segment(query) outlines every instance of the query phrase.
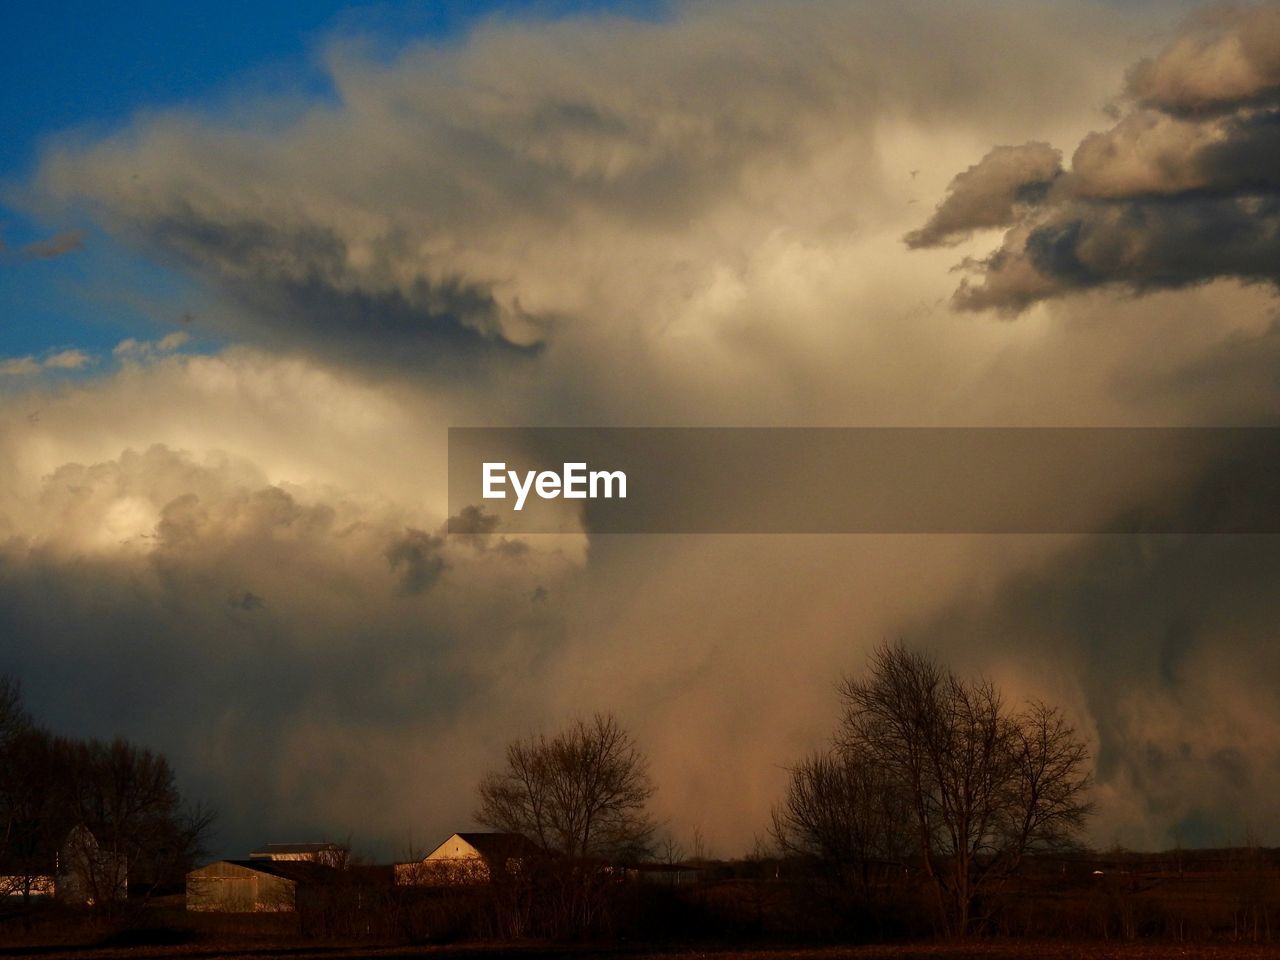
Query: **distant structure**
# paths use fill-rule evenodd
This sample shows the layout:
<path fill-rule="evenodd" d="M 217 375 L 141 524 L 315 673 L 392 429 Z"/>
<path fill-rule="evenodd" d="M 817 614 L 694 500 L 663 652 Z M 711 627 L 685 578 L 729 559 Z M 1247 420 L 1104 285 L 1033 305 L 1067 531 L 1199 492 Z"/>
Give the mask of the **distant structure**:
<path fill-rule="evenodd" d="M 219 860 L 193 870 L 186 875 L 186 907 L 188 911 L 238 913 L 261 912 L 292 912 L 297 911 L 300 897 L 331 880 L 349 865 L 349 849 L 344 845 L 327 842 L 305 843 L 269 843 L 251 852 L 248 859 Z"/>
<path fill-rule="evenodd" d="M 55 883 L 55 898 L 68 903 L 89 905 L 110 900 L 123 900 L 127 898 L 128 882 L 128 864 L 125 855 L 102 848 L 93 832 L 82 824 L 71 830 L 59 853 Z"/>
<path fill-rule="evenodd" d="M 220 860 L 195 869 L 186 875 L 186 910 L 198 912 L 255 913 L 260 912 L 294 912 L 297 908 L 300 889 L 320 880 L 333 869 L 316 861 L 293 859 L 276 859 L 259 855 L 255 852 L 249 860 Z"/>
<path fill-rule="evenodd" d="M 521 833 L 467 832 L 451 835 L 423 859 L 395 865 L 395 881 L 397 885 L 454 885 L 486 883 L 499 876 L 519 873 L 524 864 L 542 853 L 538 846 Z"/>
<path fill-rule="evenodd" d="M 127 895 L 127 859 L 102 848 L 93 832 L 83 824 L 71 830 L 61 846 L 55 851 L 47 851 L 27 863 L 0 862 L 0 897 L 29 898 L 55 898 L 69 904 L 90 906 L 108 900 L 124 900 Z"/>
<path fill-rule="evenodd" d="M 349 849 L 343 845 L 327 842 L 313 842 L 311 843 L 269 843 L 258 849 L 251 852 L 250 858 L 254 860 L 267 860 L 279 862 L 302 862 L 317 863 L 333 867 L 342 867 L 349 859 Z"/>
<path fill-rule="evenodd" d="M 666 886 L 685 886 L 699 883 L 703 873 L 702 867 L 688 864 L 642 863 L 623 868 L 623 874 L 627 880 Z"/>

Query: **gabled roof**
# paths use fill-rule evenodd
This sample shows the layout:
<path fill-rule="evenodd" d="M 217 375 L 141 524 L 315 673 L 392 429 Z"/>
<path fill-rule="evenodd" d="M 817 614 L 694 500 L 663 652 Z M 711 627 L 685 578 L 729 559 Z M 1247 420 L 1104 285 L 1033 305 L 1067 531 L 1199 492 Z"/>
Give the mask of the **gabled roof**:
<path fill-rule="evenodd" d="M 532 841 L 520 833 L 488 832 L 461 832 L 446 838 L 427 858 L 433 857 L 456 837 L 470 846 L 484 859 L 491 862 L 504 862 L 508 859 L 532 857 L 541 853 L 540 848 Z"/>
<path fill-rule="evenodd" d="M 274 861 L 263 857 L 244 860 L 231 860 L 215 861 L 230 864 L 264 874 L 302 883 L 314 881 L 321 878 L 334 875 L 333 867 L 311 862 L 287 861 Z"/>

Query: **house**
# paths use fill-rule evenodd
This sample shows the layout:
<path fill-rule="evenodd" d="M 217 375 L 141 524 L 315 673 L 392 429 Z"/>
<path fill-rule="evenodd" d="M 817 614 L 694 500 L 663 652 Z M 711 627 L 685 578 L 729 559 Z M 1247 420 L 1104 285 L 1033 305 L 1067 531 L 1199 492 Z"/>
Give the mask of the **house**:
<path fill-rule="evenodd" d="M 89 906 L 109 900 L 125 900 L 128 892 L 128 863 L 125 855 L 102 847 L 94 833 L 82 823 L 70 831 L 58 854 L 54 896 L 63 902 Z"/>
<path fill-rule="evenodd" d="M 397 885 L 448 885 L 486 883 L 497 877 L 519 873 L 523 864 L 542 853 L 539 847 L 522 834 L 493 832 L 454 833 L 422 860 L 395 864 L 395 881 Z"/>
<path fill-rule="evenodd" d="M 334 871 L 330 866 L 304 859 L 277 859 L 256 855 L 248 860 L 220 860 L 195 869 L 186 875 L 186 907 L 187 911 L 240 913 L 263 912 L 294 912 L 297 908 L 300 889 L 323 882 Z"/>
<path fill-rule="evenodd" d="M 10 860 L 0 864 L 0 896 L 27 899 L 35 897 L 54 897 L 63 902 L 76 905 L 91 905 L 108 900 L 124 900 L 127 895 L 127 858 L 122 854 L 115 854 L 101 846 L 95 834 L 87 826 L 79 825 L 71 830 L 60 847 L 34 851 L 22 861 Z"/>
<path fill-rule="evenodd" d="M 269 860 L 279 862 L 307 862 L 318 863 L 333 867 L 342 867 L 349 858 L 349 851 L 346 846 L 327 842 L 313 842 L 311 843 L 269 843 L 258 849 L 251 852 L 250 858 L 256 860 Z"/>

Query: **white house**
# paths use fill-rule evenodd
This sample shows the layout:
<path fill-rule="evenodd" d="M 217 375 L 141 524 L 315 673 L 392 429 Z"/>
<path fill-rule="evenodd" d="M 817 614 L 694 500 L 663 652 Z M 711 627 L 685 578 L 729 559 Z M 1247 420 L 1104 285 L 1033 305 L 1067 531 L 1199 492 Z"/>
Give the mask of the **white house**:
<path fill-rule="evenodd" d="M 525 861 L 542 853 L 537 845 L 521 834 L 489 832 L 454 833 L 422 860 L 395 864 L 395 877 L 397 885 L 444 885 L 484 883 L 504 874 L 510 875 L 518 873 Z"/>

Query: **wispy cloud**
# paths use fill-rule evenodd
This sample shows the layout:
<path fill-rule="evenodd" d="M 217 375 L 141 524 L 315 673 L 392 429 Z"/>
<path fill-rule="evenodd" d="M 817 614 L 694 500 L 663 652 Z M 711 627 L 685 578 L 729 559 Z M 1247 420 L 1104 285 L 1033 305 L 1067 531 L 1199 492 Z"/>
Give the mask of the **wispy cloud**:
<path fill-rule="evenodd" d="M 82 368 L 93 362 L 93 358 L 86 352 L 76 349 L 68 349 L 51 354 L 39 360 L 34 355 L 12 358 L 0 359 L 0 375 L 9 376 L 27 376 L 50 370 L 74 370 Z"/>
<path fill-rule="evenodd" d="M 31 243 L 20 248 L 19 254 L 23 259 L 32 260 L 41 260 L 54 259 L 82 249 L 84 244 L 84 237 L 82 232 L 78 230 L 73 230 L 59 233 L 48 239 Z"/>
<path fill-rule="evenodd" d="M 113 356 L 120 360 L 144 360 L 166 355 L 179 349 L 190 340 L 190 335 L 181 331 L 176 331 L 154 341 L 139 340 L 134 338 L 127 338 L 116 345 L 113 349 Z"/>

